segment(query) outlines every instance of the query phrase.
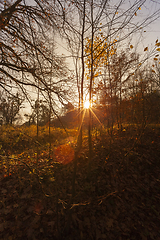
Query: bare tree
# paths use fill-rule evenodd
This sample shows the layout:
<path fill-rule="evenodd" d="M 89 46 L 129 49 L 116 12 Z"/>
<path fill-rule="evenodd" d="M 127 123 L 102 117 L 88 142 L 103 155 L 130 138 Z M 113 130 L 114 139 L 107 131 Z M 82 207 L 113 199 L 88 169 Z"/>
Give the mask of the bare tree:
<path fill-rule="evenodd" d="M 51 49 L 53 44 L 54 29 L 56 28 L 56 24 L 54 22 L 54 18 L 49 16 L 51 15 L 50 0 L 43 3 L 40 1 L 35 1 L 31 4 L 27 1 L 19 0 L 12 4 L 11 1 L 6 1 L 2 4 L 0 6 L 1 11 L 0 16 L 1 21 L 0 26 L 1 35 L 0 40 L 0 49 L 1 53 L 0 64 L 0 79 L 1 77 L 0 87 L 9 92 L 12 87 L 20 88 L 24 93 L 28 87 L 38 88 L 42 91 L 45 91 L 49 89 L 62 100 L 62 91 L 60 94 L 58 84 L 64 80 L 64 83 L 67 79 L 66 73 L 66 67 L 63 60 L 59 57 L 52 53 Z M 53 87 L 49 86 L 48 79 L 51 75 L 51 64 L 52 66 L 52 78 L 54 73 L 54 78 L 57 80 Z"/>
<path fill-rule="evenodd" d="M 124 43 L 126 46 L 126 40 L 134 34 L 138 33 L 142 33 L 144 27 L 155 20 L 160 16 L 160 10 L 158 7 L 156 11 L 149 13 L 143 18 L 139 19 L 139 13 L 148 2 L 147 0 L 137 0 L 130 2 L 124 0 L 112 1 L 105 0 L 105 1 L 100 0 L 96 1 L 92 0 L 70 1 L 60 0 L 62 1 L 55 1 L 55 12 L 58 13 L 59 19 L 59 31 L 61 36 L 65 39 L 68 52 L 66 59 L 72 59 L 75 67 L 76 84 L 78 89 L 79 105 L 83 111 L 84 96 L 89 93 L 90 104 L 93 99 L 93 91 L 95 83 L 101 82 L 105 71 L 108 76 L 111 74 L 111 68 L 110 64 L 111 60 L 111 54 L 113 46 L 122 50 Z M 88 137 L 89 135 L 89 157 L 91 162 L 92 147 L 91 126 L 91 122 L 89 119 Z M 108 79 L 111 91 L 111 96 L 113 96 L 113 92 L 111 79 L 111 75 Z M 98 44 L 94 44 L 97 36 L 100 39 Z M 122 90 L 120 86 L 119 93 L 121 99 L 122 96 Z M 120 85 L 121 87 L 123 81 L 121 76 Z M 83 120 L 83 113 L 81 116 L 81 125 Z M 75 180 L 76 170 L 75 171 L 73 183 Z M 89 70 L 87 65 L 89 59 Z M 89 51 L 84 51 L 86 47 Z M 91 115 L 91 105 L 89 111 Z M 76 169 L 76 159 L 75 161 L 75 169 Z M 100 69 L 104 71 L 101 73 Z M 106 53 L 104 58 L 104 52 Z M 96 75 L 97 72 L 98 78 Z"/>
<path fill-rule="evenodd" d="M 17 93 L 14 97 L 14 95 L 10 95 L 3 91 L 4 92 L 0 92 L 0 117 L 2 121 L 3 124 L 12 124 L 20 117 L 19 112 L 22 107 L 23 107 L 22 104 L 24 102 L 24 98 Z"/>

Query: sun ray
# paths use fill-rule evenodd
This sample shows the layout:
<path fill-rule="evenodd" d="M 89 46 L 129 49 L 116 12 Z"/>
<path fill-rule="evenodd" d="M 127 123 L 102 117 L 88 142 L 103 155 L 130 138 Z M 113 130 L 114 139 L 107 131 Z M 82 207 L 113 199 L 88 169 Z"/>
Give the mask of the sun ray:
<path fill-rule="evenodd" d="M 97 120 L 100 124 L 103 128 L 104 126 L 100 121 L 99 119 L 92 109 L 90 109 L 92 113 Z"/>
<path fill-rule="evenodd" d="M 86 111 L 86 108 L 83 112 L 82 118 L 78 132 L 77 138 L 79 136 L 81 127 L 82 127 L 83 122 Z"/>
<path fill-rule="evenodd" d="M 89 100 L 85 100 L 83 106 L 85 107 L 77 107 L 79 108 L 69 110 L 68 113 L 70 112 L 74 112 L 74 111 L 79 109 L 79 110 L 76 115 L 78 117 L 82 112 L 81 119 L 79 127 L 77 134 L 77 139 L 78 139 L 80 132 L 80 131 L 82 127 L 82 125 L 84 121 L 85 116 L 87 111 L 90 110 L 93 115 L 98 122 L 101 126 L 103 129 L 104 127 L 104 126 L 99 119 L 93 110 L 93 108 Z"/>

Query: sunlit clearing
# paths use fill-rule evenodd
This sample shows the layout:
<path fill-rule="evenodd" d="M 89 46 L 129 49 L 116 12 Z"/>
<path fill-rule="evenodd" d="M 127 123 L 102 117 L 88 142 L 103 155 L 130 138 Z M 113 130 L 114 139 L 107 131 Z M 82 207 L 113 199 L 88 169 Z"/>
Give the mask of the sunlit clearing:
<path fill-rule="evenodd" d="M 90 107 L 90 103 L 89 100 L 86 100 L 84 103 L 84 108 L 87 109 Z"/>

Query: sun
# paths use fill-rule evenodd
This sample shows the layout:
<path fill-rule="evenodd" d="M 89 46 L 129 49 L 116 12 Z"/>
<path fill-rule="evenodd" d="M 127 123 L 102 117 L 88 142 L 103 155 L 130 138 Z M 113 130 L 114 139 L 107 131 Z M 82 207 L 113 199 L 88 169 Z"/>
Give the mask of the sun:
<path fill-rule="evenodd" d="M 89 109 L 90 105 L 89 99 L 88 101 L 87 99 L 84 103 L 84 107 L 85 109 Z"/>

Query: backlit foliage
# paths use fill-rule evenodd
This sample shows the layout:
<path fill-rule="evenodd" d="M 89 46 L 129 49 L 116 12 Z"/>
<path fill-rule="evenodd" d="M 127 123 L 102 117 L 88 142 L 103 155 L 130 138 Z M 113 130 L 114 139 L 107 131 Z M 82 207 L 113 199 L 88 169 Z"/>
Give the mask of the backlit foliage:
<path fill-rule="evenodd" d="M 109 57 L 111 57 L 114 53 L 115 55 L 116 49 L 115 44 L 117 40 L 115 39 L 114 38 L 113 42 L 108 42 L 105 36 L 101 33 L 100 35 L 95 36 L 93 44 L 93 74 L 94 72 L 93 78 L 98 77 L 100 74 L 101 76 L 101 69 L 108 64 Z M 92 56 L 91 52 L 92 48 L 92 42 L 91 38 L 86 38 L 85 51 L 86 57 L 86 61 L 85 61 L 88 71 L 86 74 L 88 80 L 91 72 Z"/>

